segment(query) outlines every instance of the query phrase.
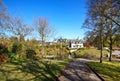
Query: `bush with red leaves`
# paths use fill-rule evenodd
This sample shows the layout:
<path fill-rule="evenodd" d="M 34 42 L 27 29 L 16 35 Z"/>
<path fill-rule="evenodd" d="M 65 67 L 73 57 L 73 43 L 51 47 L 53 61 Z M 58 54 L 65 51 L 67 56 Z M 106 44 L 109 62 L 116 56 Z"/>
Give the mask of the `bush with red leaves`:
<path fill-rule="evenodd" d="M 6 62 L 8 61 L 8 57 L 5 55 L 0 55 L 0 61 L 1 63 Z"/>
<path fill-rule="evenodd" d="M 7 44 L 3 43 L 0 43 L 0 62 L 7 62 L 8 60 L 8 58 L 6 54 L 8 53 L 8 49 Z"/>
<path fill-rule="evenodd" d="M 8 53 L 8 48 L 6 44 L 0 43 L 0 55 Z"/>

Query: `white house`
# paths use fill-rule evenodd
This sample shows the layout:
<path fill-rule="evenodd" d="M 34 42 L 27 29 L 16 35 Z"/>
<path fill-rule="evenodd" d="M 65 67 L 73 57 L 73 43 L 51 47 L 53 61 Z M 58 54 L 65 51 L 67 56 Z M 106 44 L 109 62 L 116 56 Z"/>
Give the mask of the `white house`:
<path fill-rule="evenodd" d="M 78 40 L 71 40 L 69 43 L 69 48 L 78 49 L 79 48 L 83 48 L 84 47 L 82 41 Z"/>

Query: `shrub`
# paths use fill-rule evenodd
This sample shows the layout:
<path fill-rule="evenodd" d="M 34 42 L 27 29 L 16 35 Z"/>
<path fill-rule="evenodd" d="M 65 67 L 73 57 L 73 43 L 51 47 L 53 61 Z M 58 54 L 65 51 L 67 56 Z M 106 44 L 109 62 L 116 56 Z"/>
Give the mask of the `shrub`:
<path fill-rule="evenodd" d="M 8 61 L 8 57 L 6 55 L 8 52 L 8 48 L 6 44 L 0 43 L 0 62 L 7 62 Z"/>
<path fill-rule="evenodd" d="M 26 58 L 31 59 L 36 59 L 36 52 L 32 49 L 27 49 L 26 52 Z"/>
<path fill-rule="evenodd" d="M 0 43 L 0 55 L 5 54 L 8 52 L 8 47 L 4 44 Z"/>
<path fill-rule="evenodd" d="M 7 56 L 5 55 L 0 55 L 0 62 L 7 62 L 9 60 Z"/>
<path fill-rule="evenodd" d="M 22 49 L 22 44 L 21 44 L 17 42 L 15 42 L 14 44 L 13 42 L 12 51 L 14 53 L 16 53 Z"/>
<path fill-rule="evenodd" d="M 9 53 L 7 54 L 10 59 L 10 61 L 20 60 L 19 59 L 19 54 L 13 53 Z"/>

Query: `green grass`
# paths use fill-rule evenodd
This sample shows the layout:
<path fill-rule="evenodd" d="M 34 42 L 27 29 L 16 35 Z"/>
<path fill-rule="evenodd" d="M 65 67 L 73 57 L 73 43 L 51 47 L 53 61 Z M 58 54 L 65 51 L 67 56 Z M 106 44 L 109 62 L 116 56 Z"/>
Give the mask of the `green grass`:
<path fill-rule="evenodd" d="M 87 63 L 102 77 L 105 81 L 120 81 L 120 62 L 107 62 L 99 63 L 98 61 L 95 61 Z"/>
<path fill-rule="evenodd" d="M 95 48 L 91 48 L 87 49 L 88 48 L 84 49 L 80 49 L 75 52 L 75 53 L 77 57 L 86 58 L 90 58 L 88 59 L 95 58 L 99 58 L 100 56 L 100 50 L 98 50 Z M 107 50 L 103 50 L 103 58 L 106 58 L 107 52 L 108 54 Z"/>
<path fill-rule="evenodd" d="M 47 60 L 43 59 L 39 61 L 34 61 L 26 60 L 28 61 L 19 62 L 7 63 L 0 65 L 0 80 L 3 81 L 55 81 L 56 77 L 59 76 L 61 71 L 64 70 L 65 66 L 71 61 L 69 59 L 59 60 Z"/>

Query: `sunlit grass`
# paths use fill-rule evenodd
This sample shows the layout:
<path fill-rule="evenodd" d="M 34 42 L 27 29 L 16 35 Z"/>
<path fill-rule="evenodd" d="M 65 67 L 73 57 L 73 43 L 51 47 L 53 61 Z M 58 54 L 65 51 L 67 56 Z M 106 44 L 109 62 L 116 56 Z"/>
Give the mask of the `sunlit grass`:
<path fill-rule="evenodd" d="M 98 50 L 95 48 L 88 48 L 90 49 L 87 48 L 85 49 L 80 49 L 75 52 L 76 56 L 82 58 L 86 58 L 91 59 L 96 58 L 97 60 L 100 56 L 100 50 Z M 107 50 L 103 50 L 103 58 L 106 59 L 107 57 L 106 56 L 108 52 Z M 73 54 L 74 56 L 74 53 Z"/>
<path fill-rule="evenodd" d="M 98 61 L 95 61 L 87 63 L 102 77 L 105 81 L 120 81 L 120 62 L 106 62 L 108 61 L 101 63 L 98 62 Z"/>
<path fill-rule="evenodd" d="M 2 64 L 0 67 L 0 80 L 3 81 L 22 81 L 20 80 L 25 81 L 53 81 L 57 78 L 56 77 L 60 75 L 61 71 L 63 71 L 66 66 L 67 65 L 68 65 L 70 61 L 69 59 L 59 60 L 51 60 L 41 59 L 43 60 L 31 61 L 32 60 L 22 62 L 8 63 Z"/>

